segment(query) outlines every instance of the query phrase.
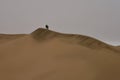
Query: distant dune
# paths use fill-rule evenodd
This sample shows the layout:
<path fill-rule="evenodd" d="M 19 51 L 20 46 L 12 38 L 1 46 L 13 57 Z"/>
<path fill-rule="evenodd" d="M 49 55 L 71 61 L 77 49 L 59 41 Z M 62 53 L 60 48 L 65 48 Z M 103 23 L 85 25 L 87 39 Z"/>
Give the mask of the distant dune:
<path fill-rule="evenodd" d="M 16 39 L 22 37 L 26 35 L 24 34 L 0 34 L 0 44 L 3 43 Z"/>
<path fill-rule="evenodd" d="M 93 38 L 87 36 L 75 34 L 65 34 L 45 29 L 41 28 L 40 28 L 29 34 L 11 35 L 7 35 L 1 34 L 0 37 L 0 80 L 120 80 L 120 51 L 114 46 L 105 43 Z"/>

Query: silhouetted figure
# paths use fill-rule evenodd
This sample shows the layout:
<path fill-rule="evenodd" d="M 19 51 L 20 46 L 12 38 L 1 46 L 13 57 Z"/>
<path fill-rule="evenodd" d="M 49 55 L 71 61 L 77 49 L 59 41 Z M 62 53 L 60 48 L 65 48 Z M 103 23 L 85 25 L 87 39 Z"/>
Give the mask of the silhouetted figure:
<path fill-rule="evenodd" d="M 45 25 L 46 29 L 49 29 L 49 26 L 47 25 Z"/>

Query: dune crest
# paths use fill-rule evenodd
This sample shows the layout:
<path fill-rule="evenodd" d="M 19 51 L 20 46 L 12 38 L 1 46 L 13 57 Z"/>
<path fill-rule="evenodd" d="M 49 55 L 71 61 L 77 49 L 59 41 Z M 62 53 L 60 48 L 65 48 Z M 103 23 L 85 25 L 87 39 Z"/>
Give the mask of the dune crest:
<path fill-rule="evenodd" d="M 74 44 L 82 45 L 86 47 L 96 49 L 101 49 L 103 48 L 106 49 L 104 48 L 109 49 L 115 51 L 117 51 L 112 47 L 114 46 L 105 43 L 101 41 L 94 38 L 83 35 L 73 34 L 67 34 L 61 33 L 46 29 L 42 28 L 40 28 L 31 33 L 32 37 L 36 40 L 38 41 L 42 41 L 49 40 L 55 38 L 60 39 L 65 42 L 69 43 Z"/>

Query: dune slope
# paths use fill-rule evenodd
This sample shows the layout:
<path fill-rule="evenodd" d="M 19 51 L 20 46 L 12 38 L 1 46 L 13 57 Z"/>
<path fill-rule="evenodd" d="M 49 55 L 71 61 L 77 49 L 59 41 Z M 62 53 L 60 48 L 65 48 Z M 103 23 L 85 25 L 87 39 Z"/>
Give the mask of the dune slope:
<path fill-rule="evenodd" d="M 62 41 L 67 43 L 80 45 L 93 49 L 101 50 L 102 49 L 108 49 L 112 51 L 119 52 L 113 47 L 115 46 L 110 45 L 100 41 L 101 40 L 98 40 L 94 38 L 83 35 L 73 34 L 66 34 L 60 33 L 53 31 L 48 30 L 41 28 L 38 29 L 31 33 L 32 37 L 36 40 L 40 42 L 42 41 L 49 40 L 54 38 L 58 38 Z"/>
<path fill-rule="evenodd" d="M 75 34 L 64 34 L 44 29 L 40 28 L 30 34 L 15 40 L 9 41 L 10 42 L 3 45 L 0 45 L 0 80 L 119 80 L 120 78 L 119 73 L 120 75 L 120 56 L 119 52 L 115 52 L 113 47 L 100 41 L 92 38 L 91 37 L 83 36 Z"/>
<path fill-rule="evenodd" d="M 0 34 L 0 44 L 2 44 L 10 41 L 15 39 L 20 38 L 26 35 L 27 34 Z"/>

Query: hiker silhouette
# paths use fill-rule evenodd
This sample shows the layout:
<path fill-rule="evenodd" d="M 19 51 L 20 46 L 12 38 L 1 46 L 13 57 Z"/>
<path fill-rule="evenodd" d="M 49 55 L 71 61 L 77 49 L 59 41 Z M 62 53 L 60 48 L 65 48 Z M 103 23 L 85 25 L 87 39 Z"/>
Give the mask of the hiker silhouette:
<path fill-rule="evenodd" d="M 45 25 L 46 29 L 49 29 L 49 26 L 47 25 Z"/>

